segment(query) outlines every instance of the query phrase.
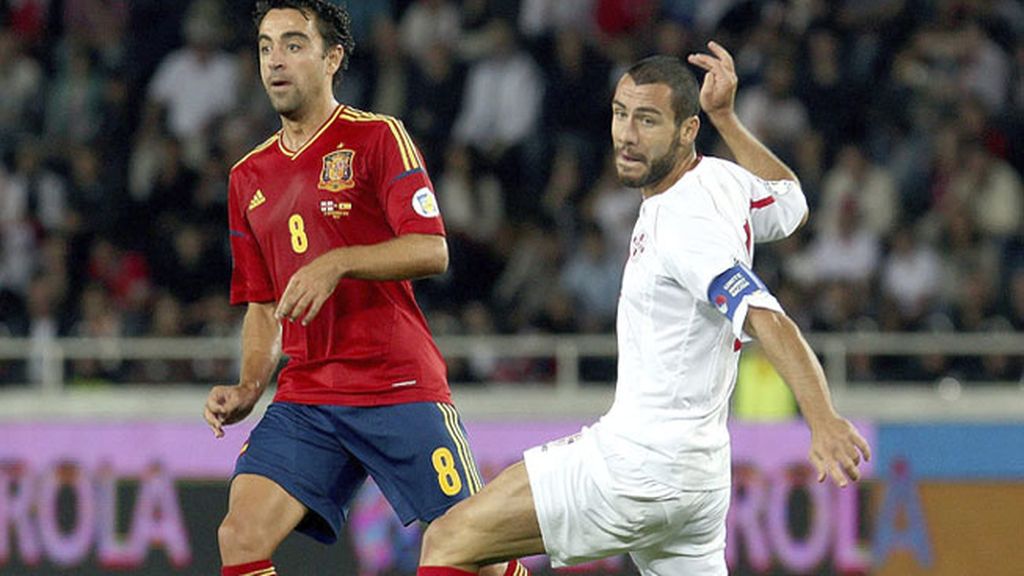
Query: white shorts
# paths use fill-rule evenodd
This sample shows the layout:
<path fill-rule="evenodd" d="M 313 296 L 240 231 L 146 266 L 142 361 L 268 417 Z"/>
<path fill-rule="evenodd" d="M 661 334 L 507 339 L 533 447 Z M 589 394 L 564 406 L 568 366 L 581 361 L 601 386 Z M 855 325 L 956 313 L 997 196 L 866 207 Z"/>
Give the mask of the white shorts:
<path fill-rule="evenodd" d="M 724 553 L 726 521 L 730 492 L 728 488 L 708 491 L 682 491 L 643 479 L 642 470 L 626 470 L 615 456 L 602 454 L 592 429 L 584 428 L 582 433 L 527 450 L 524 458 L 545 548 L 555 568 L 629 552 L 643 576 L 726 576 L 727 572 Z"/>

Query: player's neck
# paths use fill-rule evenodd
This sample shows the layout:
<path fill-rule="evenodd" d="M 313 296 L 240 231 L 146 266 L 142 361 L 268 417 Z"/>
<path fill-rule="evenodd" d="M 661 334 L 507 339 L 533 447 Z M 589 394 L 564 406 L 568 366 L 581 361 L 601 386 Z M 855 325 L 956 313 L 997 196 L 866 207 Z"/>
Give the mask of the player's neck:
<path fill-rule="evenodd" d="M 683 175 L 694 167 L 699 162 L 700 156 L 696 153 L 695 148 L 691 148 L 682 160 L 676 163 L 668 174 L 656 183 L 648 187 L 642 188 L 642 194 L 644 199 L 650 198 L 665 191 L 681 179 Z"/>
<path fill-rule="evenodd" d="M 290 117 L 281 116 L 283 131 L 284 144 L 288 149 L 296 150 L 302 147 L 331 116 L 336 110 L 338 103 L 332 96 L 318 101 L 302 111 Z"/>

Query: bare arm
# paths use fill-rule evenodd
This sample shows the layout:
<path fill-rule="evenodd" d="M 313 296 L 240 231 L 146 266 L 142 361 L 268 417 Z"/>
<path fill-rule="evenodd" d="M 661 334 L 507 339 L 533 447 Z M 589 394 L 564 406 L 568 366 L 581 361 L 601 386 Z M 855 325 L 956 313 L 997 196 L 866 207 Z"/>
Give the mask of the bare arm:
<path fill-rule="evenodd" d="M 408 280 L 443 273 L 448 267 L 448 253 L 444 236 L 423 234 L 407 234 L 379 244 L 337 248 L 320 256 L 296 272 L 291 278 L 279 301 L 276 311 L 277 318 L 296 320 L 301 318 L 304 325 L 313 319 L 342 278 L 377 281 Z"/>
<path fill-rule="evenodd" d="M 448 262 L 447 242 L 443 236 L 422 234 L 407 234 L 379 244 L 338 248 L 324 255 L 330 259 L 340 277 L 367 280 L 385 281 L 390 280 L 405 280 L 441 274 L 447 270 Z"/>
<path fill-rule="evenodd" d="M 208 395 L 204 416 L 218 438 L 224 435 L 223 426 L 235 423 L 245 418 L 251 411 L 265 390 L 280 358 L 280 324 L 274 316 L 274 303 L 249 303 L 243 323 L 242 332 L 242 365 L 238 385 L 213 387 Z"/>
<path fill-rule="evenodd" d="M 707 44 L 713 55 L 705 54 L 691 54 L 688 59 L 691 63 L 704 69 L 707 73 L 701 87 L 700 98 L 701 106 L 740 165 L 752 173 L 765 180 L 786 180 L 799 181 L 794 172 L 751 133 L 742 123 L 736 115 L 734 109 L 735 98 L 738 82 L 732 57 L 722 46 L 712 41 Z"/>
<path fill-rule="evenodd" d="M 707 44 L 713 54 L 693 54 L 688 57 L 689 62 L 705 70 L 706 74 L 700 92 L 701 106 L 740 165 L 761 179 L 769 181 L 788 180 L 799 183 L 796 174 L 746 128 L 735 114 L 734 107 L 738 81 L 732 56 L 720 45 L 712 41 Z M 807 222 L 809 213 L 805 212 L 797 228 Z"/>
<path fill-rule="evenodd" d="M 858 467 L 862 459 L 870 459 L 871 454 L 868 444 L 852 425 L 834 410 L 822 367 L 795 324 L 783 313 L 751 306 L 743 328 L 759 341 L 767 357 L 793 392 L 812 433 L 810 459 L 817 469 L 819 483 L 830 475 L 837 485 L 845 488 L 848 479 L 855 481 L 861 476 Z"/>
<path fill-rule="evenodd" d="M 242 359 L 239 386 L 252 388 L 257 394 L 257 399 L 261 396 L 274 372 L 280 358 L 281 332 L 280 324 L 274 316 L 274 302 L 266 303 L 249 303 L 243 323 L 242 332 Z"/>

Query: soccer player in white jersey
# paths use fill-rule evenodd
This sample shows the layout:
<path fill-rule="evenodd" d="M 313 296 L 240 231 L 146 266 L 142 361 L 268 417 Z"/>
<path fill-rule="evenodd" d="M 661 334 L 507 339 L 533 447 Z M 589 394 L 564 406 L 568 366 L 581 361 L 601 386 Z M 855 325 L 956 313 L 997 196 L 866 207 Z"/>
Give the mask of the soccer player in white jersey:
<path fill-rule="evenodd" d="M 707 71 L 701 89 L 683 61 L 666 57 L 650 57 L 632 66 L 618 83 L 613 102 L 612 134 L 618 176 L 625 185 L 641 189 L 644 198 L 634 230 L 619 301 L 617 323 L 619 358 L 615 400 L 609 412 L 592 426 L 571 437 L 533 448 L 479 493 L 456 505 L 428 528 L 423 543 L 419 576 L 466 576 L 488 562 L 546 552 L 557 567 L 628 552 L 643 575 L 674 576 L 726 575 L 725 529 L 730 490 L 730 449 L 726 425 L 729 398 L 735 381 L 741 342 L 756 336 L 774 366 L 794 392 L 812 434 L 810 457 L 821 482 L 830 477 L 840 488 L 859 478 L 859 463 L 871 457 L 869 447 L 857 430 L 834 411 L 821 367 L 797 328 L 751 269 L 755 242 L 786 237 L 806 219 L 807 206 L 795 174 L 747 131 L 733 112 L 737 81 L 731 55 L 712 41 L 709 54 L 691 54 L 688 62 Z M 693 145 L 699 129 L 698 106 L 703 109 L 737 160 L 738 164 L 697 154 Z"/>

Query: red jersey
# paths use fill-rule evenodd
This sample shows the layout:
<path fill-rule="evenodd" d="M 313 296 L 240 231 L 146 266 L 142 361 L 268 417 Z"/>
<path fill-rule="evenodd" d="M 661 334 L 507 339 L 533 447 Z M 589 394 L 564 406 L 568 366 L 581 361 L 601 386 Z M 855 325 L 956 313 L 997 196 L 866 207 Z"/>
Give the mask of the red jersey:
<path fill-rule="evenodd" d="M 288 151 L 279 132 L 251 152 L 232 168 L 229 184 L 229 224 L 233 265 L 231 304 L 278 301 L 294 272 L 320 255 L 339 247 L 380 243 L 408 233 L 444 235 L 444 229 L 430 180 L 420 155 L 400 121 L 340 105 L 304 147 Z M 365 406 L 427 401 L 451 402 L 444 361 L 433 340 L 408 281 L 368 281 L 343 278 L 315 318 L 305 327 L 299 322 L 283 322 L 282 351 L 290 358 L 278 377 L 278 390 L 274 400 L 300 403 Z"/>

